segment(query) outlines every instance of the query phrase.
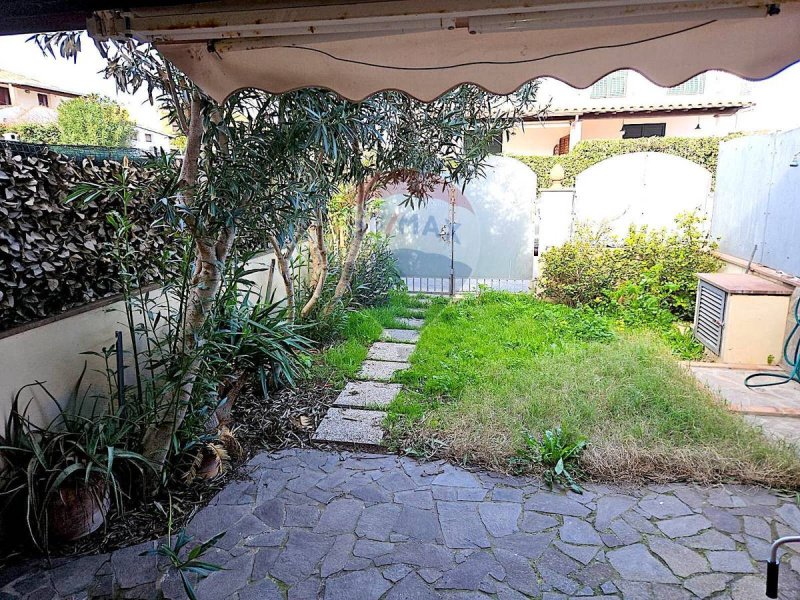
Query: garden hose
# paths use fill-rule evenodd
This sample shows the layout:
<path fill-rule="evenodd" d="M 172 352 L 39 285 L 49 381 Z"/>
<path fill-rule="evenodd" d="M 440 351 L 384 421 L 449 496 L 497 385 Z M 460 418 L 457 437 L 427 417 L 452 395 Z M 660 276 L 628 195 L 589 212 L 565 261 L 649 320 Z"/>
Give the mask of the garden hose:
<path fill-rule="evenodd" d="M 744 382 L 748 388 L 754 388 L 775 386 L 784 384 L 794 380 L 800 382 L 800 336 L 796 334 L 800 331 L 800 299 L 798 299 L 794 309 L 795 324 L 785 341 L 783 349 L 783 356 L 786 364 L 793 369 L 789 374 L 774 372 L 761 372 L 752 374 L 747 377 Z M 797 335 L 797 342 L 794 347 L 793 357 L 790 357 L 789 350 L 792 339 Z M 761 383 L 751 383 L 754 378 L 769 378 L 773 380 Z"/>

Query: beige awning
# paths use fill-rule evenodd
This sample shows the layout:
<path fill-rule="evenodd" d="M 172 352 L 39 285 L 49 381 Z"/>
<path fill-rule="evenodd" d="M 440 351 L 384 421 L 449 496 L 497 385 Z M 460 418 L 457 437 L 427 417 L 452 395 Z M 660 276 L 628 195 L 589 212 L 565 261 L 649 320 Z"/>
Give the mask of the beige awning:
<path fill-rule="evenodd" d="M 129 35 L 151 42 L 210 95 L 220 101 L 238 89 L 253 87 L 277 93 L 310 86 L 331 89 L 350 99 L 360 99 L 382 90 L 397 89 L 427 101 L 462 83 L 472 83 L 496 93 L 509 93 L 531 79 L 549 75 L 577 87 L 586 87 L 610 72 L 623 68 L 635 69 L 659 85 L 672 87 L 705 70 L 719 69 L 750 79 L 767 78 L 800 59 L 800 5 L 793 1 L 776 4 L 748 1 L 686 0 L 682 1 L 572 0 L 563 3 L 541 0 L 406 0 L 352 1 L 297 0 L 293 2 L 223 2 L 99 14 L 93 22 L 93 36 Z"/>

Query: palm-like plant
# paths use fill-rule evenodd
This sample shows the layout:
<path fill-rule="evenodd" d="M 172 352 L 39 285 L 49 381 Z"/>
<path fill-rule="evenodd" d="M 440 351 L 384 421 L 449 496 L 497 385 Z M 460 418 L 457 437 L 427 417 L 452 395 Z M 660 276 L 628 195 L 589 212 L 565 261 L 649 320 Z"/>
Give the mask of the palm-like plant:
<path fill-rule="evenodd" d="M 14 398 L 0 443 L 0 463 L 4 464 L 0 476 L 0 504 L 3 513 L 13 515 L 17 509 L 24 517 L 25 527 L 33 543 L 41 550 L 47 550 L 51 531 L 54 527 L 63 534 L 73 524 L 57 522 L 60 508 L 71 510 L 70 502 L 87 501 L 91 509 L 100 511 L 99 521 L 90 526 L 99 526 L 112 501 L 118 511 L 124 510 L 126 493 L 134 482 L 143 479 L 149 464 L 142 455 L 127 448 L 136 424 L 125 417 L 120 410 L 110 413 L 95 413 L 95 405 L 88 415 L 84 414 L 86 396 L 76 404 L 75 397 L 63 409 L 40 381 L 20 389 Z M 22 391 L 35 385 L 57 404 L 58 416 L 46 427 L 38 427 L 27 416 L 28 406 L 20 412 L 19 401 Z"/>

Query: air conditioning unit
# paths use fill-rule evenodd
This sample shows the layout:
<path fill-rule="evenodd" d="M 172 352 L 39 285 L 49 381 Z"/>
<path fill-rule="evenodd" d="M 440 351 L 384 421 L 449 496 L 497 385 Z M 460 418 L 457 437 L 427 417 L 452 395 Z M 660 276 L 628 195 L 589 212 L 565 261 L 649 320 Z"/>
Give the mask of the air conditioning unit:
<path fill-rule="evenodd" d="M 771 357 L 777 361 L 781 355 L 792 288 L 750 274 L 730 273 L 699 273 L 699 277 L 694 325 L 694 335 L 720 362 L 736 364 L 767 364 Z"/>
<path fill-rule="evenodd" d="M 19 136 L 17 133 L 13 132 L 7 132 L 3 134 L 2 135 L 2 139 L 8 141 L 19 141 Z"/>

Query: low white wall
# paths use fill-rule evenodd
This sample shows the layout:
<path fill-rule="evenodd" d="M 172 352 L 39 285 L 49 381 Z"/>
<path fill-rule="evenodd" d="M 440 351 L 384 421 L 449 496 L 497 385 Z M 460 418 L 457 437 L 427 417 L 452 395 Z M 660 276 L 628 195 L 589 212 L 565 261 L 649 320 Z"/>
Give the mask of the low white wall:
<path fill-rule="evenodd" d="M 83 392 L 89 387 L 94 393 L 109 393 L 104 372 L 105 363 L 100 357 L 80 354 L 89 351 L 99 352 L 102 348 L 113 346 L 115 341 L 115 331 L 121 330 L 125 333 L 124 342 L 126 351 L 131 349 L 125 321 L 124 304 L 120 302 L 107 303 L 102 301 L 58 317 L 11 330 L 0 339 L 0 419 L 5 421 L 15 394 L 27 384 L 40 380 L 57 400 L 64 403 L 70 396 L 86 361 L 88 367 L 82 383 Z M 25 389 L 20 396 L 20 409 L 30 401 L 29 415 L 37 424 L 45 425 L 57 416 L 57 408 L 42 389 L 37 386 Z M 262 299 L 266 296 L 271 262 L 275 256 L 271 253 L 257 256 L 247 264 L 247 269 L 262 269 L 247 277 L 259 288 Z M 285 299 L 285 290 L 275 265 L 272 287 L 276 302 Z M 156 301 L 163 294 L 159 288 L 146 292 Z M 133 381 L 132 369 L 126 369 L 127 381 Z M 126 355 L 126 364 L 130 366 L 131 360 Z M 112 356 L 112 369 L 115 364 Z"/>

